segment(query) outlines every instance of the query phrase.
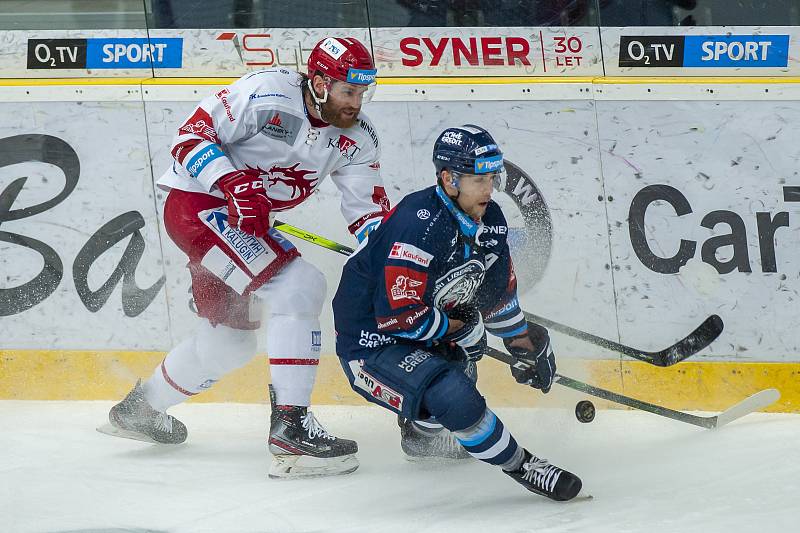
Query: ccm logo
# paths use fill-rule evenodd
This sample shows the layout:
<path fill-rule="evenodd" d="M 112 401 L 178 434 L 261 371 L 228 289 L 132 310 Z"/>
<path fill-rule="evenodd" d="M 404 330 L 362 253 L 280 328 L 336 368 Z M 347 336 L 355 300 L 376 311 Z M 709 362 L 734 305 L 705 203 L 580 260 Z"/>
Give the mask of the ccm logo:
<path fill-rule="evenodd" d="M 259 179 L 248 183 L 244 183 L 238 184 L 234 187 L 234 193 L 239 194 L 251 189 L 254 190 L 263 188 L 263 180 Z"/>

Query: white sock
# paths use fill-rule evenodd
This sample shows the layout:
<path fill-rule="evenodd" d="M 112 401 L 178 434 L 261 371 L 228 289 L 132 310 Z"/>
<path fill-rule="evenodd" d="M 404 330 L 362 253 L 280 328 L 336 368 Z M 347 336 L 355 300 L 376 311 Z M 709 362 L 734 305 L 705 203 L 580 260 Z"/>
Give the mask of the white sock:
<path fill-rule="evenodd" d="M 148 380 L 143 383 L 144 397 L 153 408 L 161 412 L 209 388 L 224 375 L 244 365 L 254 356 L 256 348 L 256 332 L 248 330 L 237 330 L 223 325 L 213 326 L 204 320 L 198 328 L 197 333 L 179 344 L 170 351 Z"/>
<path fill-rule="evenodd" d="M 268 321 L 267 346 L 270 362 L 270 371 L 278 405 L 286 405 L 309 406 L 319 361 L 321 333 L 319 319 L 292 315 L 272 315 Z"/>

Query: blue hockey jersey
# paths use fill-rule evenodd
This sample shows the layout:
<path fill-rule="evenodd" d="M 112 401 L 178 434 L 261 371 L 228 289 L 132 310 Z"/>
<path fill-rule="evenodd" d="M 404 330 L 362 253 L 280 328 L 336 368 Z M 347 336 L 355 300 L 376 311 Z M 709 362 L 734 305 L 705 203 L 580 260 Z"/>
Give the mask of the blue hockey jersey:
<path fill-rule="evenodd" d="M 517 298 L 516 281 L 507 243 L 508 226 L 499 205 L 491 200 L 480 224 L 458 209 L 440 187 L 434 186 L 408 195 L 392 210 L 346 262 L 338 289 L 333 301 L 337 355 L 346 360 L 365 359 L 379 347 L 397 343 L 429 345 L 446 334 L 449 323 L 447 312 L 457 305 L 470 303 L 480 309 L 488 332 L 501 337 L 510 337 L 523 333 L 527 326 Z"/>

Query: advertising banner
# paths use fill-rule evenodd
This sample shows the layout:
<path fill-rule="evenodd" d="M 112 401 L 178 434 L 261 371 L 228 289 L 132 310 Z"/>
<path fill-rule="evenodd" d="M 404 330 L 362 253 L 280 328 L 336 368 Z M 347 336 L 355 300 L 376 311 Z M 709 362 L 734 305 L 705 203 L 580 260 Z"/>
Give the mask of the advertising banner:
<path fill-rule="evenodd" d="M 800 134 L 800 106 L 795 102 L 747 102 L 744 110 L 742 102 L 597 102 L 605 191 L 614 200 L 607 203 L 620 335 L 634 345 L 651 342 L 654 336 L 673 331 L 680 337 L 677 324 L 699 323 L 714 312 L 725 320 L 725 333 L 710 348 L 710 355 L 742 360 L 798 361 L 800 340 L 794 314 L 800 282 L 797 237 L 800 226 L 800 184 L 796 162 L 800 156 L 796 140 Z"/>
<path fill-rule="evenodd" d="M 11 78 L 88 77 L 238 77 L 249 71 L 281 67 L 305 72 L 308 55 L 318 41 L 329 35 L 343 35 L 355 37 L 372 47 L 380 77 L 422 76 L 601 76 L 603 72 L 599 31 L 594 27 L 554 28 L 372 28 L 323 28 L 304 29 L 296 28 L 172 30 L 10 31 L 3 33 L 4 48 L 0 53 L 0 76 Z"/>
<path fill-rule="evenodd" d="M 315 45 L 323 38 L 332 35 L 353 36 L 369 46 L 369 30 L 365 28 L 265 28 L 267 29 L 175 30 L 150 29 L 150 36 L 159 39 L 177 38 L 182 40 L 185 52 L 183 63 L 175 68 L 163 68 L 156 71 L 155 76 L 223 77 L 240 76 L 250 71 L 281 67 L 305 72 L 308 56 Z"/>
<path fill-rule="evenodd" d="M 176 30 L 40 30 L 3 32 L 0 54 L 0 76 L 8 78 L 106 77 L 234 77 L 259 69 L 281 67 L 304 71 L 309 52 L 321 38 L 331 35 L 351 35 L 372 47 L 380 77 L 441 76 L 557 76 L 797 76 L 800 72 L 800 55 L 797 51 L 800 28 L 794 27 L 549 27 L 367 28 L 284 28 Z"/>
<path fill-rule="evenodd" d="M 720 314 L 726 325 L 723 334 L 704 355 L 711 359 L 750 361 L 800 361 L 800 339 L 791 313 L 798 288 L 796 237 L 800 183 L 796 183 L 800 108 L 795 102 L 573 101 L 426 102 L 373 102 L 366 107 L 383 147 L 382 170 L 389 199 L 395 204 L 407 193 L 435 183 L 431 154 L 434 137 L 447 126 L 474 122 L 488 128 L 504 150 L 508 179 L 504 191 L 494 195 L 506 213 L 522 305 L 528 311 L 573 328 L 645 350 L 658 350 L 680 339 L 711 314 Z M 4 102 L 0 109 L 8 119 L 0 128 L 0 267 L 5 276 L 0 286 L 0 330 L 5 348 L 165 350 L 191 332 L 197 320 L 192 310 L 186 259 L 164 234 L 159 215 L 165 196 L 153 184 L 172 161 L 168 149 L 177 126 L 194 108 L 196 101 L 150 101 L 145 102 Z M 280 215 L 287 222 L 353 247 L 355 242 L 339 212 L 340 195 L 330 179 L 305 204 Z M 332 297 L 345 257 L 292 238 L 308 260 L 324 271 Z M 614 356 L 584 342 L 554 334 L 559 355 L 585 358 Z M 323 313 L 323 351 L 334 345 L 329 305 Z"/>
<path fill-rule="evenodd" d="M 797 76 L 800 72 L 800 58 L 798 52 L 798 41 L 800 37 L 800 28 L 794 27 L 628 27 L 602 28 L 603 58 L 606 76 Z"/>
<path fill-rule="evenodd" d="M 528 27 L 463 27 L 457 28 L 372 28 L 373 49 L 380 77 L 406 76 L 599 76 L 603 74 L 599 32 L 597 27 L 535 28 Z"/>
<path fill-rule="evenodd" d="M 277 67 L 289 68 L 305 72 L 308 55 L 319 40 L 328 35 L 344 35 L 356 37 L 372 47 L 380 77 L 420 76 L 602 76 L 601 47 L 597 28 L 519 28 L 331 28 L 297 29 L 277 28 L 238 30 L 151 30 L 149 35 L 160 38 L 181 38 L 187 51 L 182 68 L 178 69 L 161 68 L 155 76 L 239 76 L 248 71 Z"/>
<path fill-rule="evenodd" d="M 49 102 L 45 103 L 0 103 L 0 187 L 0 336 L 3 348 L 166 350 L 170 344 L 159 234 L 152 189 L 142 103 Z"/>
<path fill-rule="evenodd" d="M 1 39 L 3 44 L 0 54 L 0 76 L 7 78 L 133 77 L 152 77 L 154 71 L 168 69 L 173 72 L 183 67 L 183 38 L 174 36 L 148 38 L 146 30 L 31 30 L 27 31 L 3 31 Z"/>

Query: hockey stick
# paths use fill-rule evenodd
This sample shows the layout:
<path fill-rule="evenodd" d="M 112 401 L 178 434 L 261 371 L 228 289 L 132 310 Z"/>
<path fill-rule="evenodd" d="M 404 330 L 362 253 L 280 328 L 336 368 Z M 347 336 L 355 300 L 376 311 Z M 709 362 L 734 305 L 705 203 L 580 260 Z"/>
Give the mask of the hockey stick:
<path fill-rule="evenodd" d="M 642 351 L 553 321 L 524 311 L 526 319 L 553 330 L 567 335 L 656 366 L 667 367 L 678 363 L 704 349 L 722 333 L 724 326 L 722 319 L 716 314 L 709 316 L 691 333 L 674 344 L 662 350 L 654 352 Z"/>
<path fill-rule="evenodd" d="M 556 384 L 606 400 L 640 410 L 649 412 L 657 415 L 708 429 L 715 429 L 746 415 L 764 408 L 777 401 L 780 397 L 779 391 L 771 388 L 760 391 L 748 397 L 717 415 L 711 416 L 699 416 L 671 409 L 639 400 L 594 386 L 557 373 L 554 380 Z M 488 346 L 487 355 L 497 360 L 513 366 L 519 362 L 511 355 Z"/>
<path fill-rule="evenodd" d="M 678 363 L 704 349 L 722 333 L 724 326 L 722 319 L 717 315 L 711 315 L 706 319 L 691 333 L 676 343 L 660 351 L 650 352 L 636 349 L 571 327 L 525 311 L 524 314 L 527 319 L 550 329 L 656 366 L 667 367 Z M 355 250 L 346 246 L 275 219 L 273 226 L 283 232 L 345 255 L 350 255 Z"/>
<path fill-rule="evenodd" d="M 273 227 L 284 233 L 294 236 L 306 241 L 339 253 L 348 256 L 354 252 L 354 249 L 316 234 L 308 232 L 299 228 L 276 219 L 273 223 Z"/>

